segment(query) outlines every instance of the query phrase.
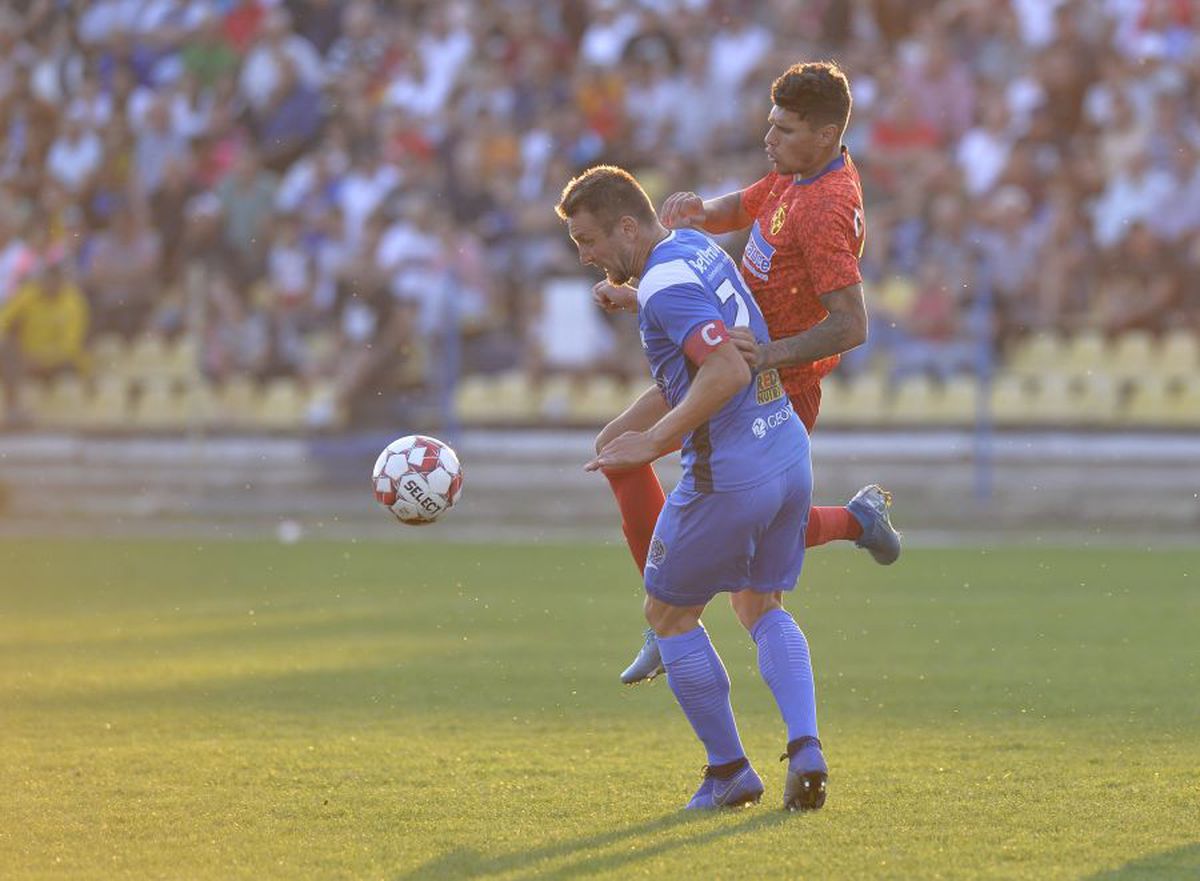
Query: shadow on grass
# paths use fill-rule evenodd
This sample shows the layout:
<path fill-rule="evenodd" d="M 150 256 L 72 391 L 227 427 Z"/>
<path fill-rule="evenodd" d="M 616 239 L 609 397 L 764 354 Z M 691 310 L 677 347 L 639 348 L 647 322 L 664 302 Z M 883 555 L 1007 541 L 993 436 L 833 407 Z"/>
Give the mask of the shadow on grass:
<path fill-rule="evenodd" d="M 393 881 L 415 881 L 427 879 L 486 879 L 513 873 L 513 881 L 547 881 L 579 877 L 631 866 L 681 847 L 703 845 L 720 839 L 781 825 L 792 819 L 795 815 L 760 807 L 744 809 L 744 815 L 733 819 L 727 814 L 675 812 L 644 822 L 605 832 L 562 841 L 532 850 L 519 850 L 500 856 L 488 856 L 469 849 L 449 852 L 409 871 L 393 876 Z M 689 824 L 704 827 L 682 837 L 664 835 L 674 828 Z M 597 854 L 587 852 L 611 847 L 619 844 L 620 849 Z M 554 865 L 537 866 L 548 861 Z"/>
<path fill-rule="evenodd" d="M 1176 879 L 1193 879 L 1200 878 L 1200 843 L 1194 843 L 1171 850 L 1139 858 L 1114 869 L 1107 870 L 1087 876 L 1083 881 L 1176 881 Z"/>

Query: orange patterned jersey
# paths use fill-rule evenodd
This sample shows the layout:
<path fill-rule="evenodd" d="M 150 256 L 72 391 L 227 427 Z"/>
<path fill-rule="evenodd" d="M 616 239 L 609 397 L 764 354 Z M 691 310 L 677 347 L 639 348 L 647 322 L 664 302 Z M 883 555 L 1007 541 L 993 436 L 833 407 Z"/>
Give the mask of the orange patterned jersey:
<path fill-rule="evenodd" d="M 828 314 L 819 296 L 861 282 L 858 263 L 865 242 L 865 221 L 860 178 L 848 152 L 843 146 L 840 156 L 811 178 L 771 173 L 741 192 L 743 209 L 754 219 L 740 268 L 764 315 L 772 340 L 792 336 L 817 324 Z M 798 394 L 831 371 L 839 361 L 838 355 L 780 370 L 788 394 Z"/>

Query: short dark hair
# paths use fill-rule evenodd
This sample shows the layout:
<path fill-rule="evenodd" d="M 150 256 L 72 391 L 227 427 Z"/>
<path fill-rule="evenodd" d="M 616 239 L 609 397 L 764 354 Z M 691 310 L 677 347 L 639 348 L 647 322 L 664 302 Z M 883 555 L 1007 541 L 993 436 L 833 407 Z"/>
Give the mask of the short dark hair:
<path fill-rule="evenodd" d="M 775 80 L 772 86 L 772 99 L 774 104 L 785 110 L 792 111 L 815 128 L 830 124 L 838 125 L 839 132 L 844 132 L 851 111 L 852 99 L 848 78 L 835 61 L 817 61 L 794 64 Z"/>
<path fill-rule="evenodd" d="M 581 210 L 592 214 L 605 229 L 612 229 L 622 216 L 631 216 L 643 223 L 652 223 L 656 218 L 654 207 L 644 190 L 631 173 L 619 167 L 610 165 L 600 165 L 588 169 L 571 180 L 564 188 L 555 210 L 560 219 L 567 220 Z"/>

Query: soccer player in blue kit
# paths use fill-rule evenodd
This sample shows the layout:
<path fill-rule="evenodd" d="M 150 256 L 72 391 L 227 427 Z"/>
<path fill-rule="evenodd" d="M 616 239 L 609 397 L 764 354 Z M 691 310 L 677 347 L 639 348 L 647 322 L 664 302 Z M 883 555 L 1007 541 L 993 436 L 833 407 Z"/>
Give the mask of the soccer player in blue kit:
<path fill-rule="evenodd" d="M 769 339 L 764 319 L 732 259 L 709 237 L 692 229 L 667 230 L 660 222 L 647 194 L 628 172 L 613 166 L 594 166 L 568 183 L 556 208 L 585 265 L 597 266 L 618 286 L 638 277 L 639 329 L 656 384 L 632 405 L 647 430 L 626 432 L 607 443 L 585 467 L 589 470 L 634 468 L 682 446 L 683 475 L 658 518 L 644 573 L 646 619 L 657 635 L 671 690 L 708 754 L 703 781 L 687 808 L 717 808 L 759 801 L 764 785 L 745 755 L 731 708 L 729 677 L 699 617 L 717 593 L 730 592 L 733 609 L 757 645 L 759 667 L 786 724 L 788 770 L 783 807 L 804 810 L 819 809 L 825 801 L 827 769 L 817 734 L 814 682 L 806 637 L 781 602 L 782 594 L 793 589 L 801 572 L 812 488 L 808 434 L 795 413 L 775 369 L 753 374 L 730 337 L 730 327 L 748 327 L 762 343 Z"/>

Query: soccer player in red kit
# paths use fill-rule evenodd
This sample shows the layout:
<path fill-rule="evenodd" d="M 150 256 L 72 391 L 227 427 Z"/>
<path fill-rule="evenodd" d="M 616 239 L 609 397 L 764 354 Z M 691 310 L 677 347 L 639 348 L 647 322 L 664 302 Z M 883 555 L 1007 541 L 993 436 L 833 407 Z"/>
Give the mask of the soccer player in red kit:
<path fill-rule="evenodd" d="M 795 409 L 810 432 L 816 424 L 821 396 L 820 380 L 836 366 L 841 354 L 866 341 L 867 316 L 858 262 L 866 239 L 861 182 L 852 160 L 841 141 L 851 110 L 851 93 L 846 75 L 831 61 L 794 64 L 773 83 L 765 149 L 774 170 L 748 188 L 706 201 L 693 193 L 675 193 L 662 204 L 661 219 L 667 227 L 692 227 L 719 234 L 751 227 L 741 264 L 742 274 L 766 318 L 772 342 L 760 345 L 746 328 L 730 331 L 763 388 L 780 380 Z M 900 537 L 889 520 L 890 495 L 874 484 L 863 488 L 846 506 L 811 508 L 805 541 L 807 548 L 840 539 L 853 540 L 886 566 L 900 554 Z M 664 494 L 651 465 L 606 473 L 621 509 L 623 530 L 638 566 L 644 568 Z M 662 670 L 652 632 L 635 661 L 621 676 L 629 684 L 656 676 Z M 612 438 L 640 427 L 646 403 L 640 400 L 605 428 L 596 440 L 597 451 Z M 606 309 L 636 309 L 636 290 L 602 282 L 595 287 L 596 301 Z"/>

